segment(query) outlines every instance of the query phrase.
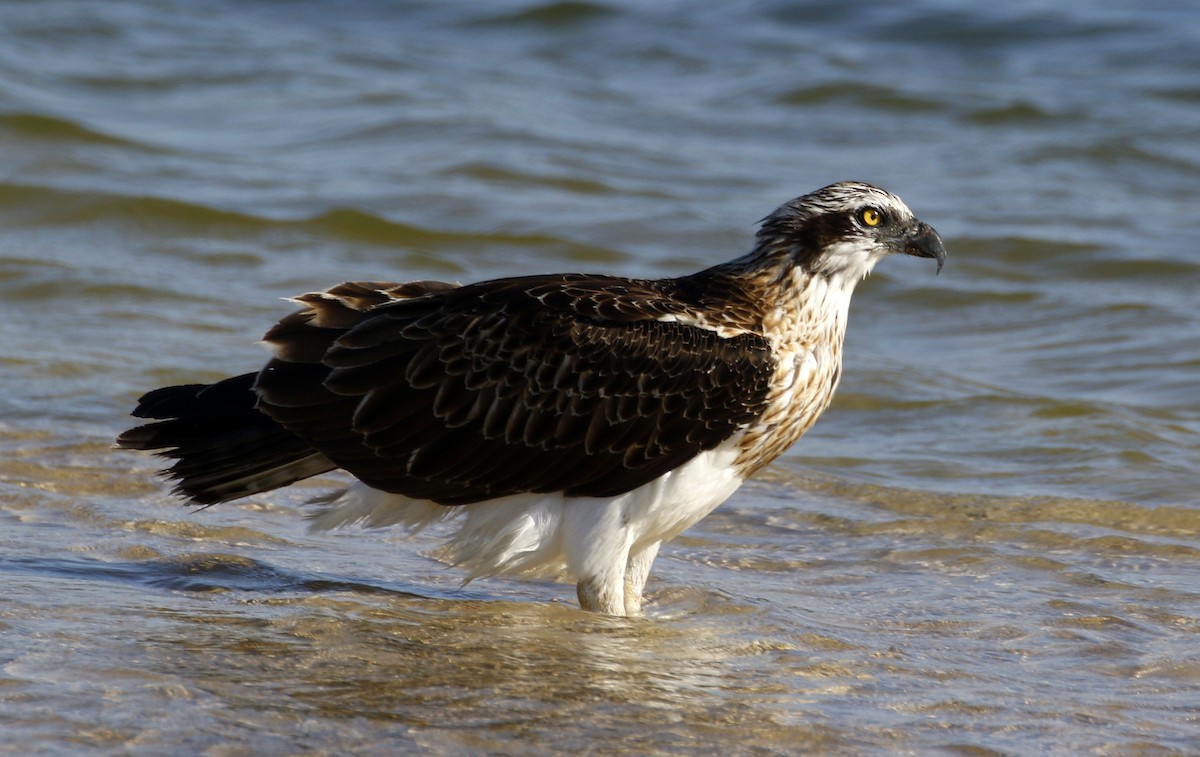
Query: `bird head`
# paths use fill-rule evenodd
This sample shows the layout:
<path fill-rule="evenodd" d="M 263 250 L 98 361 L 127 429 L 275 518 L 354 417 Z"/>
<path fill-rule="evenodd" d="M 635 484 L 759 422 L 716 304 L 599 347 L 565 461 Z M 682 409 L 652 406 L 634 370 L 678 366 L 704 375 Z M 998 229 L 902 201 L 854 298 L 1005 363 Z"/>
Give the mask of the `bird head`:
<path fill-rule="evenodd" d="M 869 273 L 877 262 L 888 254 L 899 253 L 936 260 L 938 273 L 943 266 L 946 252 L 938 233 L 929 225 L 918 220 L 900 198 L 882 189 L 860 182 L 840 182 L 795 199 L 783 205 L 764 219 L 758 235 L 757 252 L 772 256 L 785 255 L 790 265 L 797 266 L 812 274 L 842 280 L 851 286 Z"/>

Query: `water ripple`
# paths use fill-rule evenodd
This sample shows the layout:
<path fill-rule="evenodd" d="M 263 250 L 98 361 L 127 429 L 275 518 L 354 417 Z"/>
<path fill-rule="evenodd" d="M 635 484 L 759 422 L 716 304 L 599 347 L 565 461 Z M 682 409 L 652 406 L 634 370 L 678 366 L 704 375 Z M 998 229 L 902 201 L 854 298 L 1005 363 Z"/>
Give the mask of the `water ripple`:
<path fill-rule="evenodd" d="M 42 113 L 10 113 L 0 113 L 0 133 L 10 139 L 34 142 L 54 142 L 135 148 L 149 152 L 156 152 L 151 146 L 89 128 L 75 121 L 52 116 Z"/>

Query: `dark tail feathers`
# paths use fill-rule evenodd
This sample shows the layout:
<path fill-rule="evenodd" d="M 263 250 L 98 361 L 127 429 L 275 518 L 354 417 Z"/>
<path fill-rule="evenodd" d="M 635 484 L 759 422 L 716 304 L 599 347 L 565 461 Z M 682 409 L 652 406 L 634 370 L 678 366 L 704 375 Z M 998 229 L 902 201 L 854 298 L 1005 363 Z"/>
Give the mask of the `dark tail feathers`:
<path fill-rule="evenodd" d="M 278 488 L 333 469 L 338 466 L 288 430 L 255 408 L 257 397 L 253 388 L 256 374 L 250 373 L 209 385 L 195 384 L 159 388 L 144 395 L 132 415 L 157 421 L 122 432 L 116 441 L 117 447 L 153 451 L 176 462 L 162 473 L 176 481 L 174 492 L 197 504 L 206 506 Z"/>

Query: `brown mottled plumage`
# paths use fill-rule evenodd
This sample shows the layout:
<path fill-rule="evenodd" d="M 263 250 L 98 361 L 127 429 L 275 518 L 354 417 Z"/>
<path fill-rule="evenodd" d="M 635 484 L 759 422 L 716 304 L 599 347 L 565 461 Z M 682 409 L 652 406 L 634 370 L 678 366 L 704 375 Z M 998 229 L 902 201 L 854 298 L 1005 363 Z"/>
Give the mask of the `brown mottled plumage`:
<path fill-rule="evenodd" d="M 737 259 L 678 279 L 644 280 L 577 274 L 530 276 L 459 286 L 439 282 L 349 283 L 294 299 L 302 309 L 281 319 L 263 338 L 275 355 L 261 371 L 210 385 L 167 387 L 145 395 L 133 414 L 157 421 L 122 433 L 119 446 L 154 450 L 176 461 L 169 471 L 179 494 L 205 505 L 259 493 L 339 467 L 360 482 L 315 517 L 317 528 L 352 522 L 417 526 L 461 512 L 463 525 L 448 541 L 447 558 L 471 568 L 471 575 L 567 575 L 577 582 L 582 607 L 612 614 L 635 614 L 658 546 L 711 511 L 745 479 L 785 451 L 827 408 L 839 379 L 848 304 L 855 284 L 890 252 L 945 259 L 941 240 L 893 195 L 868 185 L 846 181 L 786 203 L 765 219 L 753 251 Z"/>
<path fill-rule="evenodd" d="M 373 488 L 448 505 L 461 505 L 519 493 L 561 491 L 570 496 L 607 497 L 635 489 L 721 442 L 762 412 L 768 391 L 770 353 L 765 339 L 749 332 L 725 339 L 712 331 L 658 319 L 694 310 L 675 283 L 576 275 L 556 275 L 496 280 L 463 287 L 376 285 L 387 301 L 364 297 L 355 284 L 301 299 L 309 308 L 284 319 L 263 338 L 278 353 L 257 376 L 258 409 L 316 446 L 327 458 Z"/>

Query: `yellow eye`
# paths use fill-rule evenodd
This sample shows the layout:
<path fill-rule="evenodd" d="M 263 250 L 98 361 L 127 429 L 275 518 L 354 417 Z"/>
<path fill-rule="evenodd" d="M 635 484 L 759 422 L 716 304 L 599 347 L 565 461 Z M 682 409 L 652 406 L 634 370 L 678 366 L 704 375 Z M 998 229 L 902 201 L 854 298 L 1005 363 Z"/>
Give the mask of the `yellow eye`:
<path fill-rule="evenodd" d="M 866 208 L 860 212 L 860 218 L 863 224 L 870 227 L 877 227 L 884 221 L 881 212 L 873 208 Z"/>

